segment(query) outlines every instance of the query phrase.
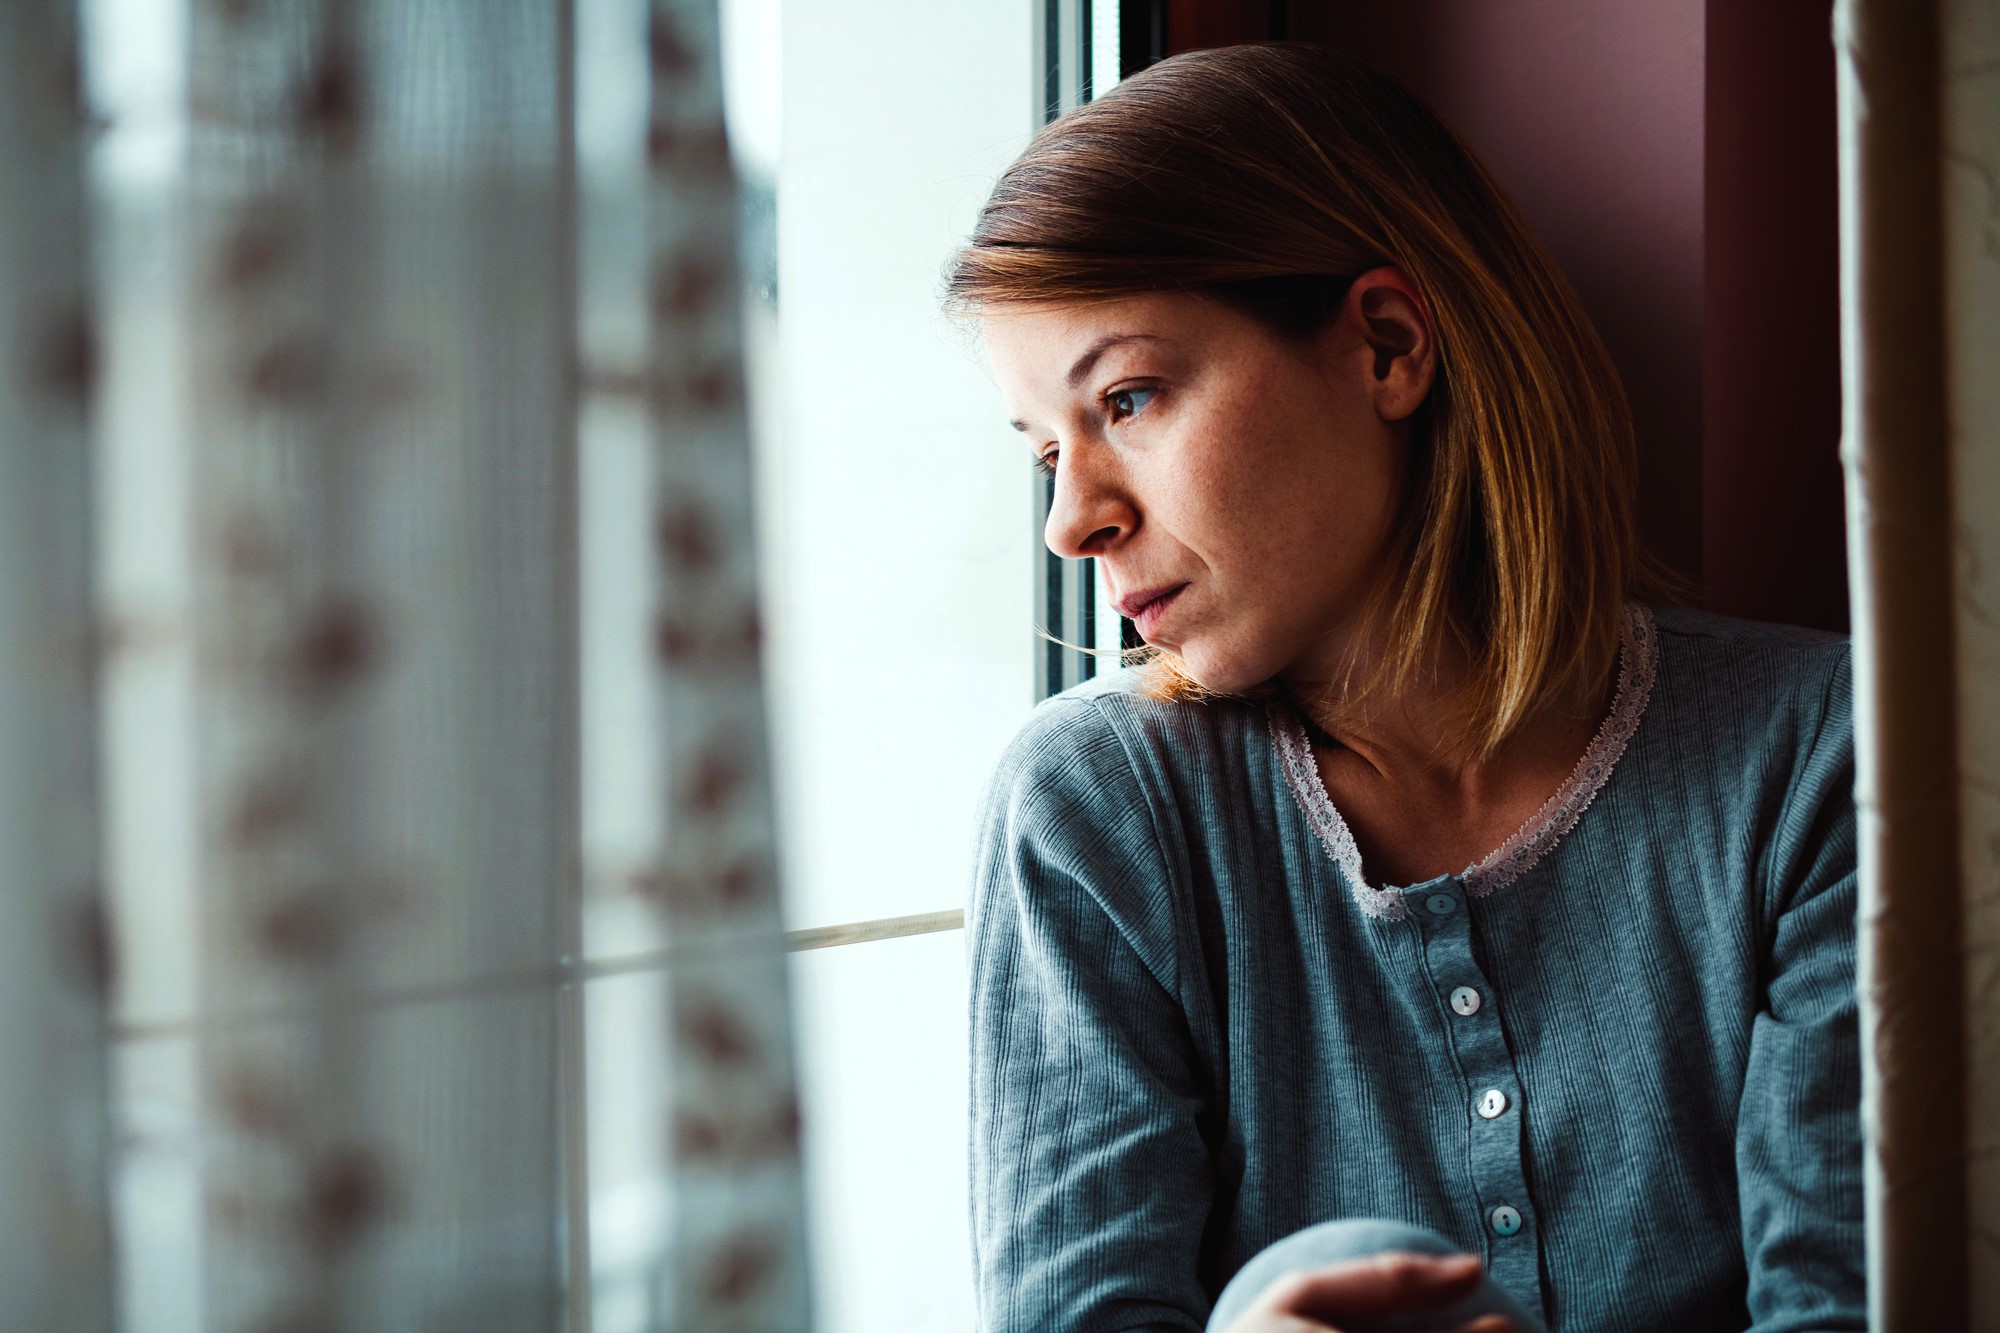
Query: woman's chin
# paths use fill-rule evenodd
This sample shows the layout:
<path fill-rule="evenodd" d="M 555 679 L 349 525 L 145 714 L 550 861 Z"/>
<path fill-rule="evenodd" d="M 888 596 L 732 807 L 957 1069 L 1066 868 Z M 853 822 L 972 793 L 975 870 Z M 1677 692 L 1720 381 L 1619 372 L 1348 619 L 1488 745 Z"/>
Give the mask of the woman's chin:
<path fill-rule="evenodd" d="M 1237 656 L 1203 651 L 1198 645 L 1189 645 L 1179 653 L 1185 674 L 1205 690 L 1218 694 L 1230 694 L 1248 691 L 1270 680 L 1276 669 L 1267 669 L 1260 663 L 1249 662 Z"/>

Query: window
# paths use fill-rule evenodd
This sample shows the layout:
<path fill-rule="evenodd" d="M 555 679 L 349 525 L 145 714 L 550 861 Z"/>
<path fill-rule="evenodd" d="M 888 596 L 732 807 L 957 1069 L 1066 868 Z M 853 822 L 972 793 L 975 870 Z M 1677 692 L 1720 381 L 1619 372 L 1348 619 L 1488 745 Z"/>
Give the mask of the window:
<path fill-rule="evenodd" d="M 967 336 L 938 313 L 939 270 L 998 174 L 1034 128 L 1033 25 L 1017 0 L 857 6 L 848 0 L 734 2 L 728 68 L 767 101 L 732 98 L 737 125 L 774 124 L 778 133 L 745 156 L 775 195 L 775 299 L 752 315 L 771 699 L 789 918 L 811 941 L 861 940 L 793 955 L 817 1317 L 828 1330 L 969 1329 L 971 1302 L 966 1199 L 965 958 L 958 923 L 981 783 L 1034 700 L 1024 628 L 1031 618 L 1030 468 Z"/>
<path fill-rule="evenodd" d="M 751 310 L 774 738 L 794 959 L 818 1319 L 826 1330 L 970 1329 L 972 1314 L 966 1186 L 966 972 L 961 921 L 979 794 L 999 755 L 1037 699 L 1084 677 L 1088 655 L 1043 643 L 1029 626 L 1116 651 L 1119 629 L 1087 562 L 1055 561 L 1040 543 L 1045 494 L 980 362 L 976 336 L 938 313 L 942 268 L 993 184 L 1046 114 L 1117 80 L 1117 5 L 1084 1 L 956 0 L 950 5 L 803 0 L 729 0 L 724 37 L 732 131 L 752 198 L 775 199 L 774 258 L 748 256 L 772 275 Z"/>

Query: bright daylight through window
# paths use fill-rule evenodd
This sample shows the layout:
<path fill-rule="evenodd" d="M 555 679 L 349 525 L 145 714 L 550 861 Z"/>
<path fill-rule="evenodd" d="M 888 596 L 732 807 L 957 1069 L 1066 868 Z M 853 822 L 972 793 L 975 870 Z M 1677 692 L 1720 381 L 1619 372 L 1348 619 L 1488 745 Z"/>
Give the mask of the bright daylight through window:
<path fill-rule="evenodd" d="M 746 229 L 750 272 L 767 274 L 750 319 L 772 708 L 789 922 L 802 931 L 880 923 L 917 933 L 795 953 L 793 974 L 804 1091 L 817 1317 L 831 1330 L 969 1330 L 972 1317 L 966 1196 L 965 937 L 949 928 L 964 900 L 980 786 L 1035 699 L 1032 589 L 1043 568 L 1027 457 L 997 406 L 973 336 L 937 312 L 941 268 L 998 175 L 1040 122 L 1044 73 L 1036 7 L 1013 0 L 855 4 L 848 0 L 731 0 L 725 6 L 725 75 L 731 130 L 751 203 L 775 199 L 775 230 Z M 1057 15 L 1074 65 L 1081 14 L 1066 4 Z M 1115 78 L 1116 41 L 1097 44 Z"/>

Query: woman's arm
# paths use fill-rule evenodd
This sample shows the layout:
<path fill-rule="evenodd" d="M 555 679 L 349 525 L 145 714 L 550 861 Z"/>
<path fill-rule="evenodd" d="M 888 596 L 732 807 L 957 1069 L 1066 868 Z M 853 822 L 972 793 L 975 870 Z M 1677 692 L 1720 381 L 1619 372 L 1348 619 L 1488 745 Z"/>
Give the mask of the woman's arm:
<path fill-rule="evenodd" d="M 1197 1277 L 1198 1250 L 1214 1192 L 1211 1155 L 1195 1123 L 1205 1092 L 1177 993 L 1170 887 L 1152 815 L 1119 738 L 1093 703 L 1065 699 L 1043 706 L 1009 750 L 989 787 L 967 923 L 971 967 L 972 1215 L 977 1293 L 984 1333 L 1095 1333 L 1113 1330 L 1201 1330 L 1211 1304 Z"/>
<path fill-rule="evenodd" d="M 1851 683 L 1845 660 L 1828 685 L 1821 724 L 1781 815 L 1768 866 L 1771 913 L 1763 1007 L 1754 1024 L 1735 1144 L 1753 1333 L 1866 1329 L 1860 1107 L 1860 1064 L 1855 963 L 1857 894 Z"/>

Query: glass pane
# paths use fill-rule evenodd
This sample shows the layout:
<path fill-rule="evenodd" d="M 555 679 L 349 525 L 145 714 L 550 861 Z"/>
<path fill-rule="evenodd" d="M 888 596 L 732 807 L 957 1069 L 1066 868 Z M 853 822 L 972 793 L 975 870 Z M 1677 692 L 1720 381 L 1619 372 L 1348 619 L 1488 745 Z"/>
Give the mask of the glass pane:
<path fill-rule="evenodd" d="M 1033 702 L 1030 592 L 1041 546 L 1033 529 L 1028 451 L 1010 427 L 980 361 L 975 331 L 952 326 L 937 310 L 942 269 L 992 185 L 1036 125 L 1033 12 L 1016 0 L 956 0 L 949 5 L 836 0 L 725 0 L 725 60 L 732 134 L 746 185 L 746 251 L 769 673 L 789 922 L 802 929 L 963 906 L 982 785 Z M 966 1187 L 966 976 L 963 935 L 956 931 L 799 953 L 792 969 L 804 1092 L 816 1326 L 831 1333 L 948 1333 L 973 1327 Z M 775 201 L 775 229 L 763 231 L 765 202 Z"/>
<path fill-rule="evenodd" d="M 966 1011 L 968 977 L 961 933 L 949 932 L 796 954 L 791 974 L 807 1112 L 805 1125 L 816 1328 L 820 1333 L 970 1333 L 974 1326 L 967 1191 Z"/>
<path fill-rule="evenodd" d="M 970 332 L 939 315 L 940 270 L 1002 168 L 1018 153 L 1034 124 L 1031 11 L 1014 0 L 956 0 L 950 5 L 787 0 L 782 9 L 782 143 L 778 154 L 776 364 L 758 365 L 768 397 L 760 448 L 773 710 L 792 923 L 809 926 L 960 906 L 980 788 L 1032 702 L 1029 591 L 1038 546 L 1031 523 L 1028 451 L 1007 424 Z"/>

